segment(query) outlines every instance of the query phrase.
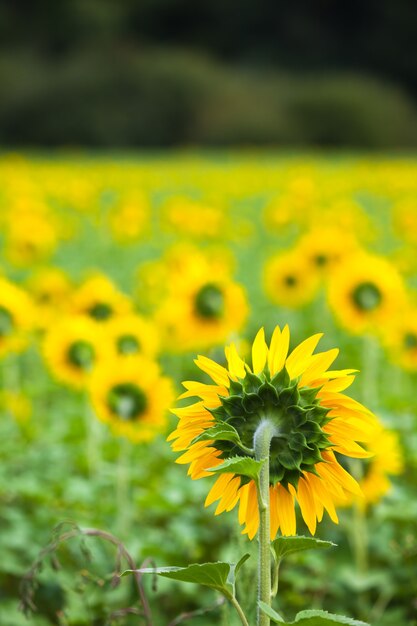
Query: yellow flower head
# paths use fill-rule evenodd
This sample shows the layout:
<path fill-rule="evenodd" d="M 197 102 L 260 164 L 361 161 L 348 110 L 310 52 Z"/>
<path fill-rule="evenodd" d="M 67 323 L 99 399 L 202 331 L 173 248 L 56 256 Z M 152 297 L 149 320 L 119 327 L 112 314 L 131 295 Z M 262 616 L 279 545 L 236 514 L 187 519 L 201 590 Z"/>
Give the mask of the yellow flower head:
<path fill-rule="evenodd" d="M 394 266 L 382 257 L 363 253 L 359 253 L 352 257 L 348 257 L 331 275 L 328 288 L 328 299 L 330 306 L 341 325 L 351 332 L 358 334 L 382 329 L 384 325 L 398 313 L 406 302 L 405 288 L 401 277 Z"/>
<path fill-rule="evenodd" d="M 374 504 L 384 497 L 391 487 L 390 476 L 397 475 L 401 473 L 403 469 L 403 462 L 397 433 L 381 427 L 375 434 L 373 438 L 366 444 L 366 448 L 374 455 L 368 461 L 363 478 L 359 481 L 363 494 L 364 498 L 359 501 L 360 506 Z"/>
<path fill-rule="evenodd" d="M 63 320 L 53 326 L 45 336 L 43 344 L 43 354 L 47 364 L 53 375 L 59 380 L 73 387 L 82 388 L 87 382 L 93 370 L 100 362 L 111 359 L 113 352 L 107 338 L 99 325 L 84 316 L 74 316 Z"/>
<path fill-rule="evenodd" d="M 328 370 L 338 354 L 337 348 L 313 355 L 321 334 L 317 334 L 304 341 L 288 355 L 289 331 L 287 325 L 282 331 L 277 326 L 268 348 L 261 328 L 253 344 L 251 369 L 239 356 L 233 343 L 226 348 L 227 369 L 202 355 L 197 358 L 196 365 L 211 377 L 215 384 L 183 382 L 186 391 L 180 398 L 199 397 L 198 401 L 190 406 L 172 410 L 179 418 L 179 425 L 169 438 L 175 451 L 185 451 L 176 462 L 190 465 L 188 472 L 194 480 L 212 475 L 211 469 L 232 457 L 251 455 L 254 434 L 262 419 L 266 417 L 273 423 L 276 431 L 270 446 L 270 492 L 271 538 L 281 529 L 282 535 L 292 535 L 296 533 L 295 500 L 299 503 L 302 515 L 311 533 L 315 533 L 317 520 L 321 521 L 324 509 L 337 524 L 335 504 L 350 493 L 360 495 L 359 485 L 338 461 L 337 454 L 365 459 L 371 455 L 360 443 L 370 441 L 377 426 L 376 419 L 365 407 L 342 393 L 354 381 L 353 370 Z M 259 523 L 256 488 L 254 481 L 232 473 L 224 473 L 216 480 L 206 499 L 206 506 L 218 500 L 216 514 L 231 510 L 239 503 L 239 520 L 250 539 L 255 536 Z"/>
<path fill-rule="evenodd" d="M 402 311 L 395 317 L 389 320 L 387 325 L 384 327 L 382 336 L 383 342 L 387 348 L 393 361 L 408 371 L 417 371 L 417 308 L 415 306 L 404 307 Z"/>
<path fill-rule="evenodd" d="M 107 322 L 116 315 L 121 315 L 130 313 L 132 308 L 130 301 L 124 294 L 120 293 L 112 282 L 105 275 L 95 275 L 85 281 L 76 291 L 73 295 L 71 306 L 71 312 L 75 314 L 87 316 L 96 322 L 101 323 Z"/>
<path fill-rule="evenodd" d="M 33 304 L 29 296 L 21 289 L 11 282 L 3 278 L 0 278 L 0 358 L 10 352 L 19 352 L 27 345 L 28 333 L 34 324 L 34 309 Z"/>
<path fill-rule="evenodd" d="M 56 247 L 58 237 L 56 227 L 53 222 L 52 217 L 46 209 L 40 210 L 19 209 L 11 211 L 6 228 L 6 254 L 10 262 L 17 266 L 27 266 L 47 258 L 52 254 Z"/>
<path fill-rule="evenodd" d="M 144 232 L 148 224 L 150 215 L 149 204 L 145 195 L 131 193 L 125 197 L 117 207 L 113 209 L 110 219 L 110 227 L 116 240 L 121 243 L 128 243 L 137 241 Z"/>
<path fill-rule="evenodd" d="M 345 257 L 353 252 L 357 246 L 357 242 L 351 233 L 336 227 L 314 228 L 302 237 L 297 247 L 298 254 L 306 260 L 311 272 L 317 272 L 322 275 L 328 275 Z"/>
<path fill-rule="evenodd" d="M 167 345 L 173 350 L 186 350 L 211 346 L 225 341 L 230 334 L 241 329 L 247 318 L 248 310 L 246 295 L 242 286 L 231 279 L 224 261 L 213 260 L 198 252 L 181 261 L 179 258 L 170 273 L 169 284 L 169 292 L 156 313 L 156 320 L 165 333 Z"/>
<path fill-rule="evenodd" d="M 268 260 L 264 269 L 264 283 L 266 292 L 270 299 L 276 304 L 290 308 L 296 308 L 304 306 L 313 300 L 316 295 L 319 286 L 318 275 L 310 266 L 305 257 L 294 251 L 288 253 L 275 255 Z"/>
<path fill-rule="evenodd" d="M 65 272 L 57 268 L 51 267 L 47 267 L 38 271 L 28 279 L 27 285 L 37 309 L 36 323 L 38 327 L 43 328 L 47 327 L 56 320 L 58 316 L 64 312 L 67 306 L 72 287 L 71 283 Z"/>
<path fill-rule="evenodd" d="M 110 321 L 106 327 L 106 336 L 119 356 L 130 356 L 138 354 L 142 354 L 148 357 L 153 357 L 157 354 L 159 347 L 159 340 L 156 328 L 152 322 L 138 315 L 131 314 L 131 315 L 117 317 Z"/>
<path fill-rule="evenodd" d="M 167 412 L 173 398 L 172 382 L 167 378 L 162 376 L 158 364 L 140 355 L 103 363 L 94 373 L 91 379 L 90 389 L 92 402 L 99 419 L 111 426 L 113 432 L 117 435 L 125 436 L 135 442 L 148 441 L 154 437 L 165 428 Z"/>

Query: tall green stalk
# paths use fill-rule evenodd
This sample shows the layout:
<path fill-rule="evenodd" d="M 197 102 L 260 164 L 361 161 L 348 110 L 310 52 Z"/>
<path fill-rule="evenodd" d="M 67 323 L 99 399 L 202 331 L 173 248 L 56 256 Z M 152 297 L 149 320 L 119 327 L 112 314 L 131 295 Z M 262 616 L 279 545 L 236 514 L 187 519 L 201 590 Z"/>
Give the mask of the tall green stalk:
<path fill-rule="evenodd" d="M 269 457 L 270 443 L 274 433 L 274 426 L 267 420 L 263 420 L 255 432 L 254 443 L 255 456 L 256 460 L 263 461 L 263 464 L 257 486 L 259 517 L 258 548 L 258 601 L 261 601 L 271 607 L 271 561 L 270 538 L 270 508 L 269 485 Z M 257 626 L 270 626 L 270 618 L 261 611 L 258 604 L 257 613 Z"/>

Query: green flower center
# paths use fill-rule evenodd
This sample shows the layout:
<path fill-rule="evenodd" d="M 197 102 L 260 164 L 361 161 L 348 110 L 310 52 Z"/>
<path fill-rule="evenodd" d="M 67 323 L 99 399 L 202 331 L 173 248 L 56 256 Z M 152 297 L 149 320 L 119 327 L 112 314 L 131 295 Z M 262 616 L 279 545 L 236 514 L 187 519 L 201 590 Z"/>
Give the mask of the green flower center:
<path fill-rule="evenodd" d="M 0 338 L 10 335 L 12 333 L 14 325 L 13 318 L 10 312 L 4 307 L 0 307 Z"/>
<path fill-rule="evenodd" d="M 321 407 L 316 397 L 319 388 L 298 388 L 297 381 L 291 381 L 285 368 L 272 378 L 265 372 L 257 376 L 248 372 L 245 378 L 230 384 L 230 396 L 220 397 L 221 406 L 214 409 L 208 409 L 218 422 L 225 422 L 234 427 L 240 436 L 240 440 L 246 448 L 252 448 L 254 434 L 262 418 L 269 418 L 275 425 L 277 435 L 272 438 L 270 450 L 270 474 L 272 483 L 281 482 L 285 487 L 290 483 L 297 487 L 299 478 L 304 471 L 314 472 L 315 464 L 322 461 L 321 452 L 331 445 L 323 428 L 330 420 L 327 415 L 329 409 Z M 235 442 L 217 440 L 215 446 L 223 452 L 222 458 L 246 454 Z"/>
<path fill-rule="evenodd" d="M 221 317 L 224 311 L 224 295 L 220 288 L 214 284 L 207 284 L 198 291 L 195 298 L 195 312 L 201 317 L 207 319 L 217 319 Z"/>
<path fill-rule="evenodd" d="M 83 340 L 79 340 L 71 344 L 68 350 L 67 354 L 69 362 L 77 368 L 83 370 L 90 370 L 94 362 L 95 358 L 95 350 L 91 344 Z"/>
<path fill-rule="evenodd" d="M 99 321 L 105 321 L 110 318 L 113 314 L 113 309 L 109 304 L 102 302 L 97 302 L 88 310 L 88 314 L 96 320 Z"/>
<path fill-rule="evenodd" d="M 314 258 L 315 263 L 318 267 L 322 267 L 328 264 L 328 258 L 326 255 L 322 254 L 317 254 Z"/>
<path fill-rule="evenodd" d="M 383 298 L 380 289 L 374 284 L 370 282 L 365 282 L 357 286 L 352 293 L 352 298 L 354 302 L 358 307 L 360 309 L 367 312 L 375 310 L 381 303 Z"/>
<path fill-rule="evenodd" d="M 132 383 L 121 383 L 111 388 L 107 396 L 107 403 L 111 412 L 123 421 L 133 421 L 139 418 L 146 410 L 148 403 L 146 394 L 136 385 Z"/>
<path fill-rule="evenodd" d="M 407 349 L 412 350 L 417 348 L 417 335 L 409 332 L 404 337 L 404 347 Z"/>
<path fill-rule="evenodd" d="M 137 338 L 133 335 L 123 335 L 117 338 L 117 349 L 119 353 L 124 355 L 136 353 L 140 351 L 140 344 Z"/>
<path fill-rule="evenodd" d="M 284 282 L 285 286 L 291 288 L 296 286 L 298 282 L 297 278 L 295 276 L 291 275 L 288 275 L 284 277 Z"/>

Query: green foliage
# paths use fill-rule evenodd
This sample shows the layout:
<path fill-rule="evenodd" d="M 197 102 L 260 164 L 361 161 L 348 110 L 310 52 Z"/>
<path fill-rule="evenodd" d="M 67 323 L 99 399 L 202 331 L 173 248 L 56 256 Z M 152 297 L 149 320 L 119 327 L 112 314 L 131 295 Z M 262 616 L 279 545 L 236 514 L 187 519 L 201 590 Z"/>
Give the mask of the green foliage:
<path fill-rule="evenodd" d="M 333 542 L 321 540 L 313 537 L 306 537 L 300 536 L 288 537 L 280 536 L 271 543 L 271 548 L 275 556 L 277 563 L 290 554 L 307 550 L 328 548 L 336 546 Z"/>
<path fill-rule="evenodd" d="M 283 624 L 305 626 L 325 626 L 333 624 L 342 624 L 348 626 L 369 626 L 364 622 L 356 620 L 343 616 L 336 615 L 320 610 L 307 610 L 299 612 L 296 616 L 294 621 L 289 622 L 285 622 L 281 616 L 273 609 L 261 601 L 259 604 L 262 611 L 271 618 L 274 623 Z"/>
<path fill-rule="evenodd" d="M 228 459 L 219 465 L 207 470 L 217 474 L 224 473 L 233 473 L 237 475 L 244 476 L 257 481 L 263 464 L 262 460 L 258 461 L 250 457 L 241 457 L 233 457 Z"/>

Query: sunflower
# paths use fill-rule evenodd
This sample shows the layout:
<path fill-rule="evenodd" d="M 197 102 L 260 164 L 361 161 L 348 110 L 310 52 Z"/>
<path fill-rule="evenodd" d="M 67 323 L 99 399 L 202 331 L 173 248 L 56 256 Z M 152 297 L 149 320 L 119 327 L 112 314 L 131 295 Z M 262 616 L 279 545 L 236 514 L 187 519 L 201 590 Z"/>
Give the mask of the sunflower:
<path fill-rule="evenodd" d="M 128 243 L 137 241 L 142 236 L 148 225 L 150 215 L 149 204 L 146 196 L 137 194 L 131 194 L 124 198 L 120 205 L 113 209 L 110 219 L 110 228 L 116 240 L 121 243 Z"/>
<path fill-rule="evenodd" d="M 33 304 L 27 293 L 5 278 L 0 278 L 0 358 L 10 352 L 19 352 L 26 346 L 29 332 L 33 326 L 34 322 L 34 311 Z"/>
<path fill-rule="evenodd" d="M 74 293 L 70 307 L 73 314 L 86 315 L 94 321 L 100 323 L 107 322 L 116 315 L 121 315 L 130 313 L 132 308 L 130 301 L 124 294 L 120 293 L 112 282 L 105 275 L 95 275 L 86 280 Z"/>
<path fill-rule="evenodd" d="M 100 362 L 111 358 L 113 354 L 109 343 L 100 327 L 90 319 L 83 316 L 75 316 L 69 318 L 65 318 L 60 322 L 52 326 L 45 336 L 43 344 L 43 354 L 46 362 L 53 375 L 59 380 L 71 386 L 78 388 L 84 387 L 93 370 Z"/>
<path fill-rule="evenodd" d="M 162 376 L 157 363 L 139 355 L 104 363 L 94 372 L 91 379 L 90 390 L 92 402 L 99 419 L 110 425 L 115 434 L 125 436 L 135 442 L 148 441 L 165 428 L 167 412 L 173 398 L 172 383 L 168 378 Z"/>
<path fill-rule="evenodd" d="M 137 354 L 142 354 L 152 358 L 157 354 L 159 346 L 159 340 L 156 328 L 151 322 L 138 315 L 131 314 L 131 315 L 117 317 L 111 320 L 106 327 L 106 336 L 120 356 L 124 355 L 129 356 Z"/>
<path fill-rule="evenodd" d="M 300 256 L 305 258 L 310 268 L 310 271 L 317 272 L 321 275 L 328 275 L 346 256 L 350 254 L 356 249 L 358 244 L 352 234 L 339 228 L 334 228 L 327 227 L 323 228 L 317 228 L 310 231 L 301 238 L 297 247 L 297 251 Z"/>
<path fill-rule="evenodd" d="M 234 281 L 230 276 L 223 261 L 218 262 L 197 252 L 189 255 L 173 267 L 169 275 L 169 292 L 156 313 L 156 320 L 165 333 L 166 343 L 172 350 L 186 350 L 202 347 L 208 347 L 225 341 L 230 334 L 241 329 L 247 318 L 248 310 L 246 295 L 242 286 Z"/>
<path fill-rule="evenodd" d="M 359 481 L 364 497 L 358 501 L 359 506 L 364 506 L 377 503 L 390 489 L 391 483 L 389 477 L 400 474 L 403 469 L 402 455 L 397 433 L 381 427 L 375 434 L 373 438 L 366 444 L 366 448 L 374 455 L 367 462 L 363 476 Z"/>
<path fill-rule="evenodd" d="M 276 304 L 290 308 L 296 308 L 304 306 L 313 300 L 316 295 L 319 285 L 318 277 L 317 273 L 312 271 L 306 259 L 295 251 L 272 256 L 266 263 L 264 269 L 264 284 L 266 292 L 270 299 Z"/>
<path fill-rule="evenodd" d="M 48 210 L 41 205 L 41 209 L 32 209 L 22 208 L 19 206 L 10 211 L 6 226 L 6 256 L 11 263 L 16 266 L 29 266 L 34 263 L 48 258 L 54 251 L 58 242 L 58 233 L 55 225 Z"/>
<path fill-rule="evenodd" d="M 381 330 L 386 323 L 397 315 L 406 302 L 406 295 L 403 280 L 393 265 L 382 257 L 362 252 L 346 259 L 331 275 L 328 288 L 328 299 L 330 306 L 341 325 L 351 332 L 358 334 L 375 330 Z"/>
<path fill-rule="evenodd" d="M 417 310 L 415 306 L 405 307 L 397 317 L 390 320 L 386 327 L 384 327 L 382 335 L 384 345 L 388 349 L 393 361 L 408 371 L 417 371 Z"/>
<path fill-rule="evenodd" d="M 59 268 L 51 267 L 46 267 L 39 270 L 31 276 L 27 283 L 28 289 L 32 297 L 37 309 L 36 323 L 41 328 L 46 328 L 57 319 L 58 315 L 63 313 L 66 308 L 72 288 L 71 282 L 66 273 Z"/>
<path fill-rule="evenodd" d="M 181 464 L 190 464 L 188 473 L 195 479 L 211 476 L 213 468 L 231 457 L 253 455 L 253 436 L 261 421 L 266 417 L 273 422 L 276 433 L 270 444 L 270 527 L 272 539 L 280 528 L 283 535 L 294 535 L 296 531 L 295 500 L 299 504 L 303 518 L 313 535 L 325 509 L 333 522 L 338 522 L 335 504 L 352 493 L 357 495 L 361 493 L 358 483 L 339 463 L 338 454 L 356 458 L 366 458 L 372 455 L 360 443 L 370 441 L 377 427 L 376 418 L 362 405 L 342 393 L 354 381 L 353 370 L 328 370 L 338 353 L 337 348 L 313 355 L 322 334 L 317 334 L 304 341 L 288 355 L 289 330 L 287 325 L 282 331 L 276 327 L 269 348 L 265 342 L 263 328 L 258 332 L 252 347 L 252 370 L 239 356 L 233 343 L 226 348 L 227 368 L 201 355 L 195 360 L 197 366 L 211 377 L 215 384 L 188 381 L 183 383 L 186 390 L 180 398 L 199 397 L 199 401 L 189 406 L 172 410 L 180 419 L 177 429 L 169 436 L 174 451 L 185 451 L 176 461 Z M 259 523 L 256 486 L 254 481 L 232 473 L 226 473 L 217 478 L 206 499 L 206 506 L 218 501 L 215 514 L 231 510 L 239 503 L 239 520 L 250 539 L 255 536 Z M 228 433 L 223 441 L 221 434 L 217 439 L 203 438 L 206 430 L 208 438 L 213 432 L 213 425 L 224 425 Z"/>

